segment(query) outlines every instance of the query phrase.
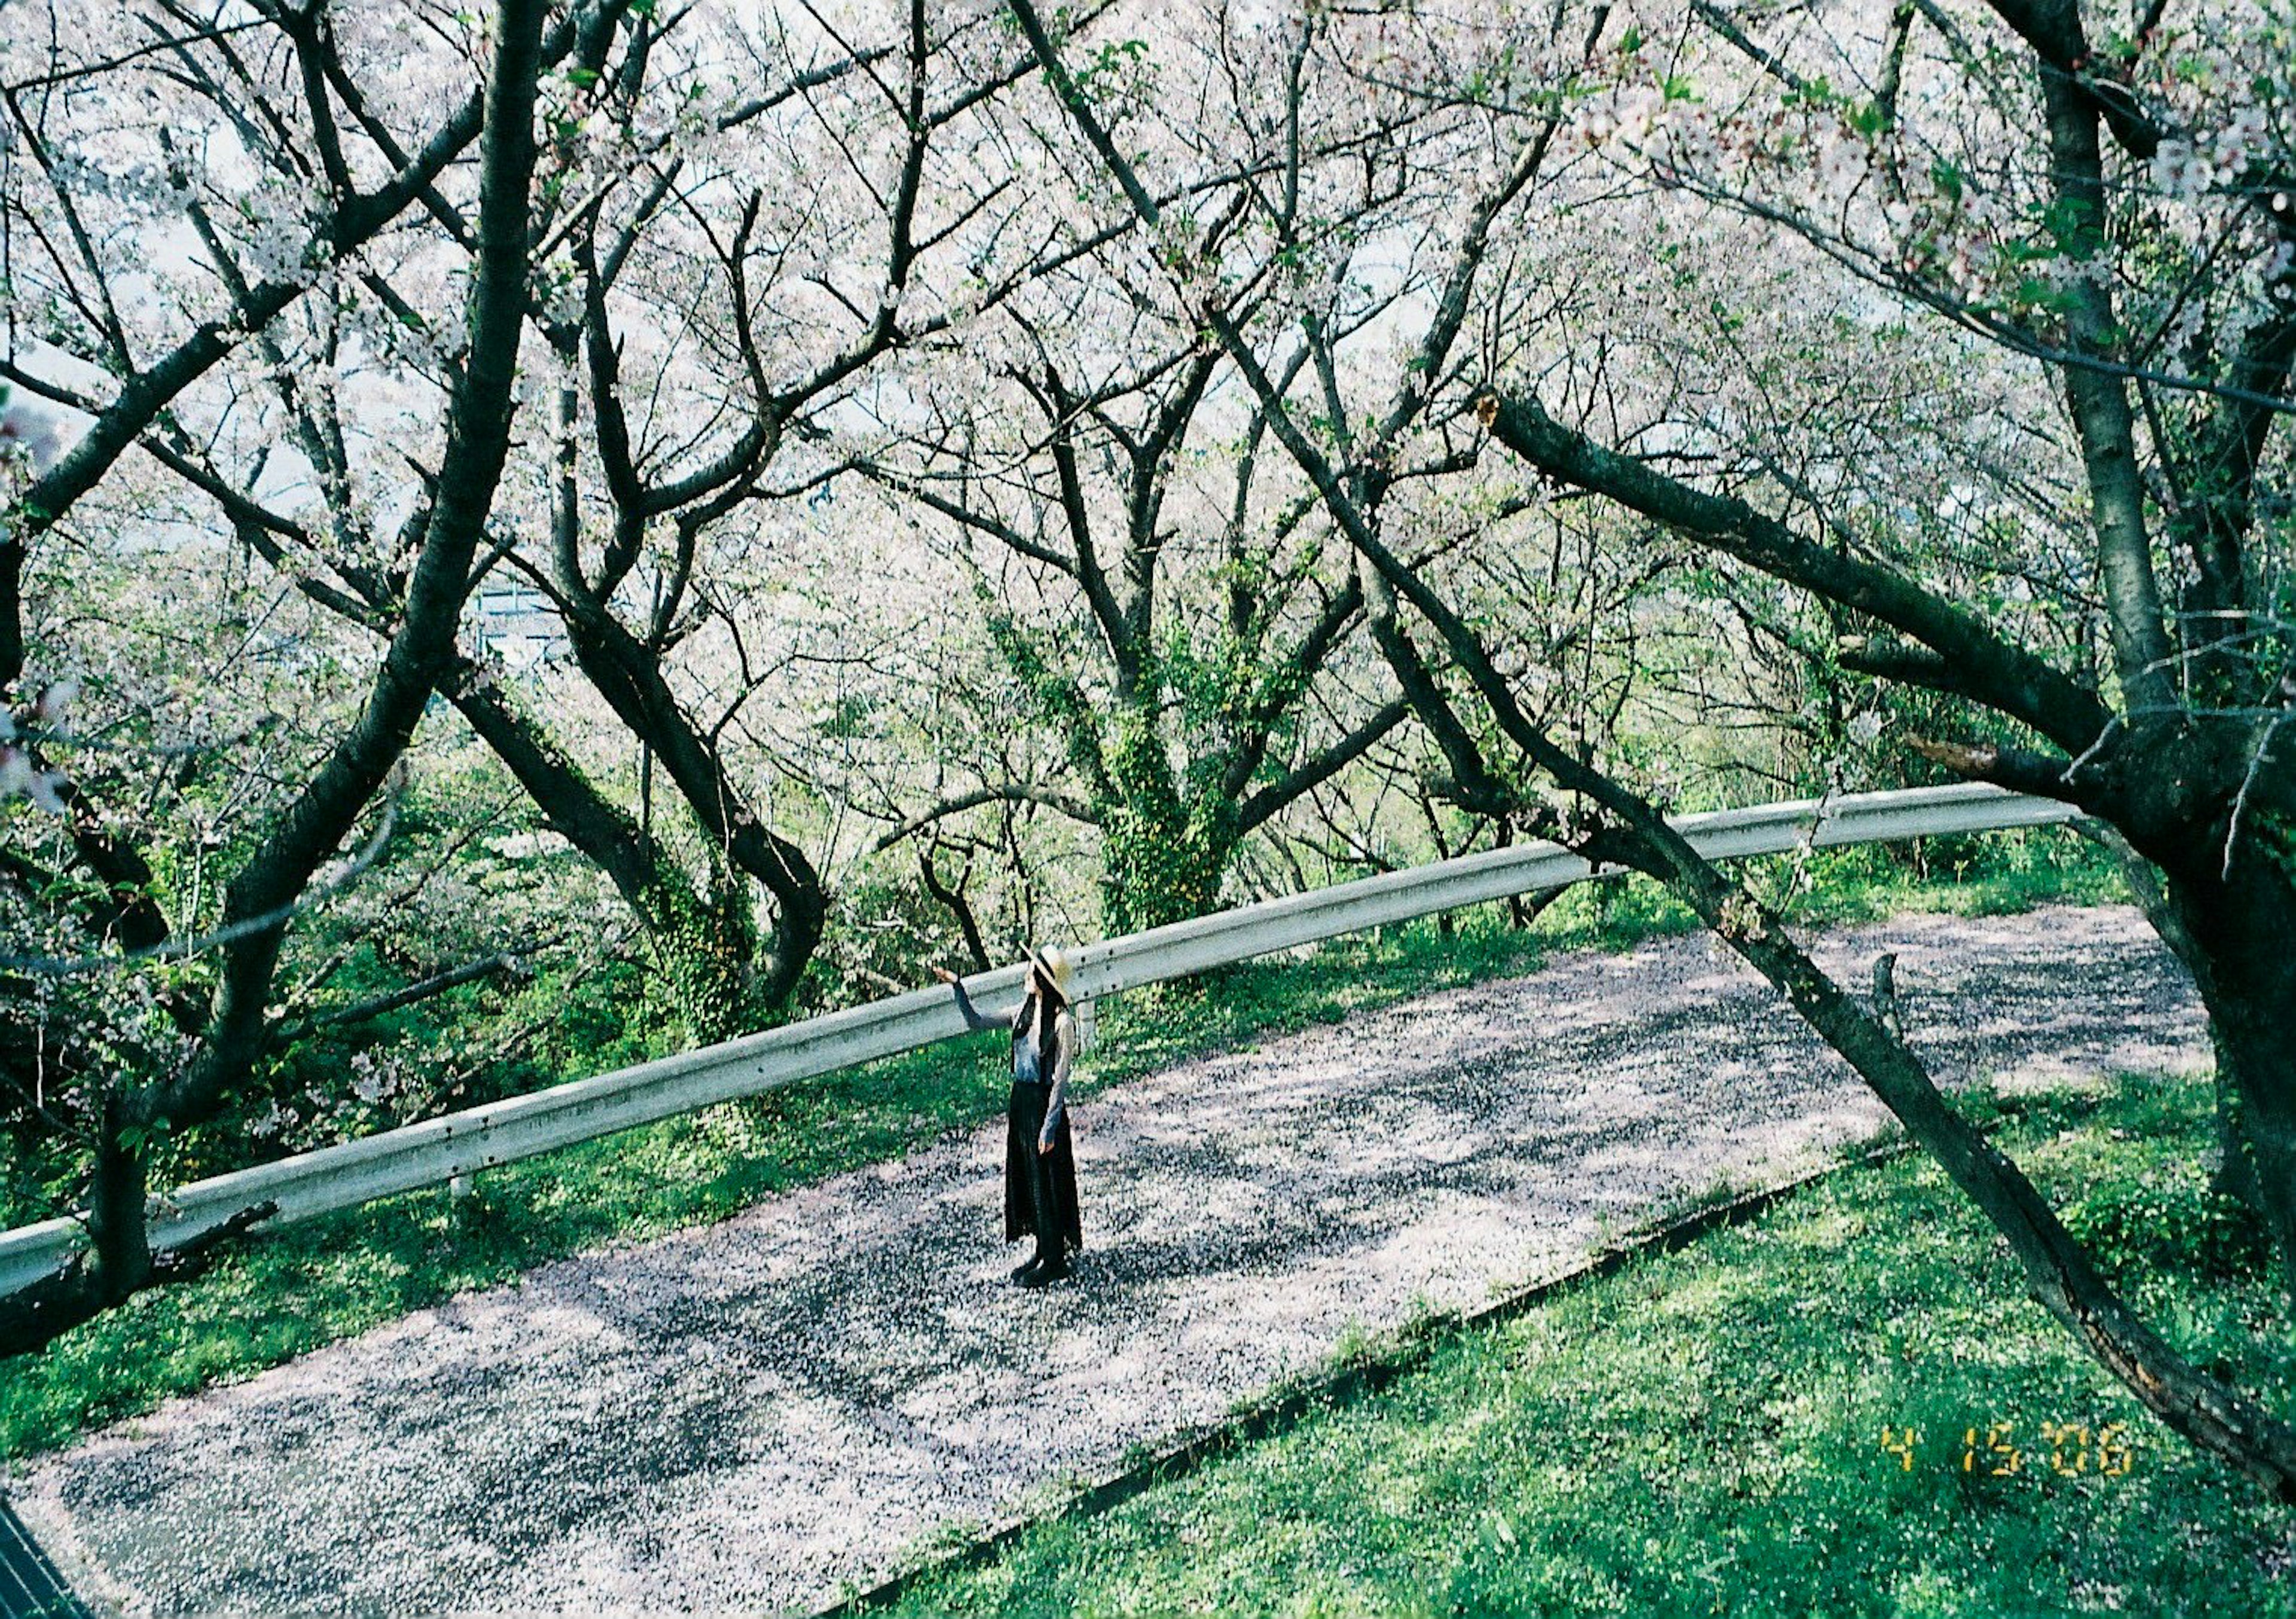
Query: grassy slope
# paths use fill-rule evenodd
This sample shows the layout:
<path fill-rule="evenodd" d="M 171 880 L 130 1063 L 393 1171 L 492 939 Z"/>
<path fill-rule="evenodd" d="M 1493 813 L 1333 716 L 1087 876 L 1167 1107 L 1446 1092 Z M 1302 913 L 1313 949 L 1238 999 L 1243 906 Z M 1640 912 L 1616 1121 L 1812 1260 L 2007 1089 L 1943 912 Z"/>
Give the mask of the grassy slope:
<path fill-rule="evenodd" d="M 1098 1517 L 1041 1526 L 987 1569 L 926 1581 L 901 1606 L 905 1614 L 1437 1614 L 2030 1615 L 2108 1611 L 2252 1616 L 2296 1612 L 2288 1582 L 2296 1532 L 2250 1487 L 2156 1426 L 2022 1294 L 2005 1250 L 1924 1160 L 1842 1172 L 1750 1226 L 1572 1291 L 1500 1327 L 1459 1333 L 1379 1398 L 1325 1411 Z M 2149 1312 L 2196 1359 L 2256 1387 L 2289 1389 L 2296 1361 L 2286 1312 L 2202 1190 L 2206 1086 L 2132 1083 L 2124 1095 L 2028 1101 L 2005 1131 L 2040 1182 L 2132 1278 Z M 2042 1423 L 2127 1424 L 2134 1446 L 2125 1477 L 2055 1472 Z M 2000 1422 L 2025 1454 L 2013 1476 L 1961 1471 L 1965 1431 Z M 1911 1471 L 1880 1443 L 1884 1427 L 1919 1431 Z"/>
<path fill-rule="evenodd" d="M 151 1410 L 160 1399 L 249 1374 L 469 1288 L 496 1283 L 552 1257 L 723 1218 L 774 1194 L 888 1157 L 993 1116 L 1003 1104 L 1004 1083 L 987 1039 L 933 1048 L 770 1097 L 627 1132 L 491 1173 L 458 1217 L 440 1192 L 415 1193 L 299 1227 L 250 1245 L 193 1284 L 147 1295 L 66 1336 L 42 1356 L 0 1369 L 0 1458 L 21 1457 L 59 1445 L 88 1427 Z M 1187 1058 L 1444 987 L 1529 971 L 1553 950 L 1621 944 L 1690 925 L 1685 912 L 1639 883 L 1574 889 L 1544 915 L 1531 935 L 1505 928 L 1488 907 L 1446 936 L 1431 921 L 1331 944 L 1304 961 L 1279 958 L 1226 972 L 1179 1017 L 1152 996 L 1109 1007 L 1078 1082 L 1080 1095 Z M 1809 920 L 1854 920 L 1916 906 L 1975 912 L 2018 909 L 2040 898 L 2117 898 L 2117 882 L 2066 835 L 2015 833 L 1988 842 L 1989 878 L 1915 884 L 1871 850 L 1831 851 L 1811 865 L 1817 887 L 1801 905 Z M 1792 868 L 1768 862 L 1763 880 L 1782 890 Z"/>

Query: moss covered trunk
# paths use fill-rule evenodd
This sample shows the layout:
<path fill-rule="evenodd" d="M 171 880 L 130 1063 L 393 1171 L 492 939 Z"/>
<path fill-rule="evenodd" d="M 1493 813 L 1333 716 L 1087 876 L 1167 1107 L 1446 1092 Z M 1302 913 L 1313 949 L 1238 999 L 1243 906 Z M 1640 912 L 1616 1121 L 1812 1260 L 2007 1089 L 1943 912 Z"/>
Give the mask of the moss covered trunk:
<path fill-rule="evenodd" d="M 682 871 L 669 871 L 633 899 L 633 909 L 640 918 L 661 999 L 678 1021 L 689 1047 L 717 1043 L 749 1032 L 758 1020 L 750 983 L 758 940 L 746 883 L 721 869 L 712 871 L 706 890 L 689 882 Z"/>
<path fill-rule="evenodd" d="M 1204 915 L 1218 908 L 1224 878 L 1238 842 L 1236 805 L 1185 780 L 1176 769 L 1153 715 L 1143 709 L 1122 712 L 1103 753 L 1114 793 L 1102 811 L 1102 892 L 1103 928 L 1110 936 L 1136 932 Z"/>

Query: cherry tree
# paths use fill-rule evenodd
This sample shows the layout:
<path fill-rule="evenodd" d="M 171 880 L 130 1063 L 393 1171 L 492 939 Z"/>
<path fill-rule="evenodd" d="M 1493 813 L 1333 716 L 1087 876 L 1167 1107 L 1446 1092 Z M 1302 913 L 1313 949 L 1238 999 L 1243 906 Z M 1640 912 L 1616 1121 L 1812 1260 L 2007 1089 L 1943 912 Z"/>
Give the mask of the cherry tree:
<path fill-rule="evenodd" d="M 2267 871 L 2229 882 L 2238 818 L 2269 803 L 2271 713 L 2237 712 L 2232 746 L 2217 748 L 2214 818 L 2171 829 L 2130 814 L 2130 801 L 2079 785 L 2132 736 L 2176 748 L 2140 781 L 2114 772 L 2120 791 L 2188 807 L 2211 752 L 2200 742 L 2222 714 L 2180 698 L 2171 617 L 2144 588 L 2153 566 L 2148 530 L 2114 527 L 2115 495 L 2140 519 L 2129 389 L 2180 383 L 2211 424 L 2228 410 L 2251 436 L 2213 438 L 2242 467 L 2259 454 L 2279 413 L 2277 380 L 2257 368 L 2258 337 L 2276 317 L 2242 322 L 2230 378 L 2163 372 L 2117 349 L 2123 335 L 2099 310 L 2108 294 L 2099 129 L 2144 148 L 2138 102 L 2098 71 L 2070 6 L 2040 19 L 2006 4 L 2000 11 L 2033 53 L 2046 241 L 2074 262 L 2034 311 L 2010 315 L 1964 297 L 1938 298 L 1954 315 L 2061 369 L 2088 485 L 2104 609 L 2122 705 L 1911 576 L 1841 543 L 1821 544 L 1734 495 L 1718 495 L 1563 427 L 1495 370 L 1464 391 L 1499 441 L 1567 487 L 1599 492 L 1688 542 L 1744 561 L 1906 637 L 1876 650 L 1867 665 L 1992 707 L 2068 750 L 2054 760 L 2007 746 L 1936 750 L 1975 774 L 2069 797 L 2116 824 L 2168 874 L 2172 909 L 2192 904 L 2177 884 L 2207 882 L 2212 905 L 2277 916 L 2285 884 Z M 1381 517 L 1379 464 L 1330 441 L 1255 356 L 1218 292 L 1182 272 L 1167 296 L 1201 318 L 1266 409 L 1269 424 L 1370 573 L 1372 613 L 1398 682 L 1470 791 L 1496 802 L 1523 801 L 1524 780 L 1499 768 L 1462 716 L 1459 689 L 1439 678 L 1418 642 L 1429 635 L 1513 759 L 1555 795 L 1521 806 L 1534 827 L 1593 860 L 1639 870 L 1662 882 L 1846 1059 L 2000 1231 L 2042 1305 L 2174 1430 L 2233 1462 L 2283 1500 L 2296 1500 L 2296 1433 L 2261 1403 L 2183 1360 L 2107 1280 L 2020 1169 L 1953 1109 L 1897 1026 L 1886 969 L 1865 1005 L 1814 966 L 1775 912 L 1695 853 L 1611 762 L 1562 744 L 1525 707 L 1484 631 L 1390 544 Z M 1434 29 L 1409 52 L 1360 56 L 1368 73 L 1440 98 L 1521 100 L 1520 151 L 1550 143 L 1570 113 L 1569 73 L 1528 44 L 1523 17 Z M 2286 969 L 2285 939 L 2188 925 L 2186 943 L 2247 1100 L 2259 1090 L 2251 1073 L 2285 1059 L 2240 1024 L 2286 1007 L 2269 977 Z M 1032 4 L 1009 0 L 1084 148 L 1147 225 L 1176 230 Z M 1437 310 L 1392 383 L 1399 409 L 1451 360 L 1503 200 L 1472 204 Z M 1684 94 L 1672 66 L 1601 119 L 1645 135 Z M 1909 91 L 1902 27 L 1876 75 L 1882 129 L 1902 116 Z M 1649 37 L 1608 8 L 1595 13 L 1597 59 L 1639 56 Z M 1714 8 L 1701 8 L 1725 44 L 1774 74 L 1781 61 Z M 1976 58 L 1948 20 L 1946 69 L 1974 78 L 2001 57 Z M 1767 105 L 1738 135 L 1758 150 L 1782 124 Z M 2254 285 L 2271 297 L 2288 260 L 2266 248 Z M 2243 539 L 2253 519 L 2254 480 L 2234 477 Z M 2146 692 L 2182 715 L 2169 733 L 2157 733 Z M 2228 1009 L 2224 993 L 2235 969 L 2258 1002 Z M 1448 71 L 1478 37 L 1486 53 L 1473 74 Z M 2243 943 L 2269 958 L 2226 962 L 2214 953 Z M 2213 646 L 2223 619 L 2203 616 L 2197 636 Z M 1824 100 L 1804 75 L 1792 106 Z M 2251 1146 L 2269 1141 L 2251 1110 Z M 2274 1173 L 2268 1146 L 2257 1148 L 2264 1178 Z"/>
<path fill-rule="evenodd" d="M 1295 499 L 1264 519 L 1255 506 L 1253 456 L 1215 462 L 1234 482 L 1217 493 L 1190 476 L 1220 359 L 1185 339 L 1139 374 L 1078 376 L 1066 356 L 1036 341 L 1013 364 L 990 412 L 934 424 L 932 459 L 917 470 L 871 469 L 891 490 L 1007 553 L 996 572 L 960 546 L 1007 689 L 1022 693 L 996 706 L 1043 729 L 1060 781 L 988 783 L 910 815 L 880 844 L 886 847 L 981 804 L 1021 799 L 1051 807 L 1099 831 L 1103 927 L 1129 933 L 1213 910 L 1239 843 L 1360 756 L 1406 716 L 1398 700 L 1359 707 L 1323 677 L 1360 621 L 1361 595 L 1346 572 L 1326 579 L 1311 505 Z M 1318 698 L 1336 707 L 1323 739 L 1279 754 Z M 1127 356 L 1152 346 L 1136 325 L 1124 341 L 1093 343 Z M 1013 421 L 1029 424 L 1021 436 L 997 430 Z M 1058 588 L 1029 590 L 1029 572 Z"/>
<path fill-rule="evenodd" d="M 511 0 L 486 19 L 445 25 L 427 93 L 395 77 L 408 47 L 387 28 L 360 42 L 367 84 L 401 86 L 385 105 L 310 75 L 298 84 L 316 142 L 332 153 L 325 181 L 295 195 L 256 181 L 235 117 L 283 102 L 207 99 L 199 81 L 244 87 L 251 47 L 307 22 L 260 14 L 221 21 L 164 6 L 72 36 L 12 30 L 5 94 L 18 146 L 10 168 L 12 384 L 88 418 L 72 447 L 20 483 L 0 552 L 0 675 L 14 686 L 9 773 L 30 794 L 0 805 L 9 821 L 8 1081 L 53 1127 L 85 1135 L 87 1251 L 62 1271 L 0 1300 L 0 1352 L 22 1353 L 144 1288 L 183 1276 L 266 1211 L 251 1208 L 179 1249 L 154 1250 L 147 1228 L 147 1173 L 155 1143 L 213 1115 L 278 1048 L 286 1030 L 274 1014 L 286 937 L 298 909 L 344 883 L 379 850 L 390 825 L 390 783 L 453 651 L 518 418 L 519 359 L 531 298 L 537 92 L 543 72 L 620 27 L 627 8 L 611 4 L 553 18 L 544 4 Z M 463 217 L 452 389 L 431 429 L 427 496 L 401 527 L 402 607 L 332 731 L 249 832 L 211 929 L 186 936 L 162 901 L 153 866 L 167 841 L 127 804 L 96 803 L 76 787 L 69 722 L 99 732 L 111 694 L 26 673 L 32 658 L 64 664 L 72 626 L 27 617 L 39 601 L 33 547 L 47 551 L 134 449 L 179 461 L 200 411 L 194 394 L 249 338 L 332 275 L 353 274 L 405 212 L 417 208 Z M 237 193 L 229 217 L 255 274 L 242 298 L 169 262 L 192 207 Z M 203 173 L 172 159 L 197 131 L 209 135 Z M 94 1000 L 111 1009 L 102 1021 L 74 1022 Z"/>
<path fill-rule="evenodd" d="M 1462 557 L 1494 593 L 1530 589 L 1513 559 L 1473 559 L 1475 536 L 1537 503 L 1519 493 L 1462 500 L 1421 494 L 1472 466 L 1478 432 L 1423 413 L 1445 376 L 1393 408 L 1354 399 L 1357 374 L 1386 363 L 1398 322 L 1445 290 L 1432 274 L 1460 174 L 1491 168 L 1490 118 L 1478 110 L 1372 94 L 1313 27 L 1286 31 L 1221 5 L 1111 16 L 1078 79 L 1149 155 L 1158 224 L 1111 241 L 1086 273 L 1042 284 L 995 330 L 975 332 L 947 379 L 920 377 L 884 424 L 889 444 L 858 463 L 896 502 L 940 515 L 1018 699 L 1011 718 L 1047 733 L 1037 767 L 996 771 L 896 824 L 887 844 L 939 829 L 948 815 L 1022 803 L 1075 818 L 1098 832 L 1103 924 L 1113 931 L 1155 925 L 1210 909 L 1248 834 L 1267 829 L 1396 737 L 1410 705 L 1378 678 L 1364 581 L 1318 500 L 1271 437 L 1268 413 L 1192 310 L 1172 311 L 1162 293 L 1175 274 L 1212 298 L 1282 390 L 1312 394 L 1316 431 L 1349 448 L 1422 532 L 1421 565 Z M 1568 612 L 1536 617 L 1551 662 L 1636 586 L 1590 573 L 1570 581 L 1580 598 Z M 1062 132 L 1016 100 L 1012 144 L 1038 168 L 1065 161 Z M 1533 184 L 1548 152 L 1542 147 L 1490 173 L 1493 213 Z M 1468 805 L 1478 824 L 1509 837 L 1507 816 Z"/>
<path fill-rule="evenodd" d="M 2286 854 L 2285 629 L 2287 387 L 2296 338 L 2296 191 L 2287 21 L 2269 12 L 2132 14 L 2120 27 L 2072 4 L 2005 4 L 1985 10 L 1900 7 L 1883 28 L 1740 29 L 1620 32 L 1597 64 L 1606 85 L 1580 111 L 1582 137 L 1624 169 L 1732 209 L 1855 274 L 1874 292 L 2022 362 L 2061 390 L 2060 459 L 2079 495 L 2075 510 L 2001 519 L 2001 503 L 1950 497 L 1996 519 L 1972 548 L 1997 609 L 1972 612 L 1920 533 L 1849 487 L 1829 494 L 1830 516 L 1859 535 L 1854 548 L 1812 544 L 1784 508 L 1793 492 L 1712 489 L 1650 455 L 1624 454 L 1526 389 L 1496 395 L 1494 433 L 1545 474 L 1612 500 L 1832 608 L 1835 632 L 1819 652 L 1846 670 L 1952 700 L 1914 748 L 1954 772 L 2076 803 L 2127 840 L 2139 891 L 2202 987 L 2218 1045 L 2230 1181 L 2251 1197 L 2296 1285 L 2296 1070 L 2281 1029 L 2296 991 L 2289 963 L 2296 902 Z"/>
<path fill-rule="evenodd" d="M 567 666 L 501 667 L 477 644 L 457 652 L 440 688 L 560 834 L 610 878 L 641 929 L 659 989 L 694 1042 L 726 1038 L 787 1011 L 821 940 L 830 900 L 817 862 L 823 795 L 758 767 L 753 715 L 781 699 L 753 623 L 768 508 L 814 492 L 808 459 L 888 355 L 937 340 L 1083 249 L 1054 217 L 1019 229 L 1019 214 L 1042 206 L 998 171 L 982 112 L 1029 63 L 1001 31 L 912 3 L 892 19 L 635 13 L 626 36 L 598 39 L 542 79 L 544 217 L 534 316 L 553 362 L 530 385 L 549 393 L 550 431 L 516 457 L 487 568 L 536 600 L 570 655 Z M 169 466 L 213 497 L 246 546 L 345 622 L 382 635 L 400 611 L 398 514 L 420 495 L 390 423 L 416 430 L 451 385 L 454 355 L 440 350 L 462 224 L 434 208 L 391 258 L 303 301 L 291 320 L 258 324 L 246 247 L 195 205 L 201 246 L 245 308 L 260 358 L 234 400 L 235 442 L 165 446 Z M 319 171 L 292 121 L 275 119 L 245 139 L 284 184 L 312 184 Z M 340 44 L 323 17 L 291 37 L 307 77 L 338 85 Z M 310 475 L 287 482 L 275 469 L 283 438 Z M 657 779 L 682 814 L 655 814 Z"/>

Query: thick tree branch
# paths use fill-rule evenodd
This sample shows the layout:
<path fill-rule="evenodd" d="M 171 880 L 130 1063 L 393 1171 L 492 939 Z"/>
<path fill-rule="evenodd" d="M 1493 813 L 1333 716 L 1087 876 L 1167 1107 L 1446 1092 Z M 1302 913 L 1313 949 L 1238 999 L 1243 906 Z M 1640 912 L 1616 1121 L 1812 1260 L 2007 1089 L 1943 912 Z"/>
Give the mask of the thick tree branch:
<path fill-rule="evenodd" d="M 2165 709 L 2176 701 L 2175 666 L 2161 598 L 2154 572 L 2127 382 L 2087 369 L 2068 368 L 2062 378 L 2086 466 L 2108 625 L 2125 701 L 2132 709 Z M 2105 241 L 2105 199 L 2095 103 L 2060 74 L 2045 69 L 2042 77 L 2053 180 L 2069 256 L 2078 266 L 2093 263 Z M 2068 279 L 2065 297 L 2068 345 L 2079 352 L 2103 356 L 2116 352 L 2118 324 L 2109 290 L 2100 280 L 2083 274 Z M 2062 746 L 2076 747 L 2068 738 L 2050 733 Z"/>
<path fill-rule="evenodd" d="M 2133 157 L 2145 160 L 2153 157 L 2165 135 L 2126 87 L 2093 72 L 2096 60 L 2086 36 L 2077 0 L 1987 0 L 1992 9 L 2038 56 L 2048 76 L 2088 103 L 2091 116 L 2102 115 L 2120 144 Z"/>
<path fill-rule="evenodd" d="M 1098 825 L 1099 818 L 1088 805 L 1070 796 L 1021 783 L 998 783 L 948 798 L 881 836 L 870 845 L 870 852 L 878 853 L 893 846 L 955 814 L 992 803 L 1032 804 L 1054 810 L 1082 825 Z"/>
<path fill-rule="evenodd" d="M 1988 743 L 1972 746 L 1910 735 L 1906 743 L 1915 753 L 1967 780 L 1988 782 L 2016 791 L 2075 804 L 2081 802 L 2073 783 L 2073 762 L 2060 756 Z"/>
<path fill-rule="evenodd" d="M 300 1039 L 318 1030 L 368 1021 L 471 983 L 502 976 L 520 976 L 527 970 L 522 957 L 512 953 L 496 953 L 449 969 L 390 992 L 281 1026 L 276 1036 L 282 1043 Z"/>
<path fill-rule="evenodd" d="M 291 908 L 320 864 L 327 859 L 399 759 L 450 657 L 472 561 L 508 452 L 517 356 L 527 305 L 529 196 L 536 159 L 533 111 L 542 53 L 543 0 L 503 0 L 480 133 L 480 250 L 469 300 L 470 356 L 452 410 L 438 487 L 407 593 L 404 624 L 387 650 L 363 708 L 305 787 L 254 849 L 226 893 L 225 926 L 245 928 Z M 208 1047 L 156 1097 L 156 1113 L 178 1118 L 198 1116 L 264 1047 L 263 1022 L 281 946 L 282 927 L 255 928 L 228 946 Z"/>
<path fill-rule="evenodd" d="M 307 284 L 300 279 L 269 282 L 254 289 L 234 315 L 201 323 L 161 360 L 129 377 L 85 433 L 17 502 L 5 538 L 0 538 L 0 689 L 12 685 L 23 674 L 21 575 L 28 548 L 98 482 L 174 400 L 226 356 L 247 323 L 266 323 L 302 295 Z M 375 192 L 345 198 L 306 250 L 306 258 L 348 259 L 390 224 L 481 132 L 482 98 L 474 94 L 452 114 L 406 166 Z M 554 29 L 538 60 L 546 64 L 563 55 L 581 31 L 611 27 L 627 0 L 612 1 Z"/>
<path fill-rule="evenodd" d="M 1997 710 L 2031 726 L 2068 751 L 2077 753 L 2093 745 L 2112 715 L 2100 698 L 2029 650 L 2000 638 L 1963 609 L 1884 568 L 1816 544 L 1735 498 L 1708 495 L 1657 471 L 1638 460 L 1611 452 L 1549 417 L 1535 400 L 1491 397 L 1485 401 L 1484 413 L 1494 437 L 1552 478 L 1601 495 L 1792 585 L 1879 620 L 1911 636 L 1964 672 L 1961 677 Z"/>
<path fill-rule="evenodd" d="M 1414 707 L 1406 699 L 1395 699 L 1382 707 L 1359 725 L 1289 773 L 1246 797 L 1237 812 L 1236 830 L 1240 836 L 1253 831 L 1301 797 L 1324 783 L 1363 756 L 1411 715 Z"/>

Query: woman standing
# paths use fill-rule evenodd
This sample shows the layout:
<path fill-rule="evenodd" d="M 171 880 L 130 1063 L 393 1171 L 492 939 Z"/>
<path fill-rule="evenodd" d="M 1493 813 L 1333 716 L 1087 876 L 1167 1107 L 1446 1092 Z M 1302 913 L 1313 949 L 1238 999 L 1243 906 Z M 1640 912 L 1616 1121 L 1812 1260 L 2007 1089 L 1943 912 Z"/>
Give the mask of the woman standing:
<path fill-rule="evenodd" d="M 939 967 L 934 971 L 950 986 L 971 1028 L 1008 1028 L 1012 1037 L 1013 1082 L 1009 1099 L 1004 1187 L 1005 1240 L 1033 1233 L 1036 1243 L 1033 1257 L 1013 1271 L 1013 1280 L 1025 1288 L 1043 1286 L 1070 1274 L 1069 1255 L 1082 1247 L 1070 1134 L 1065 1103 L 1066 1084 L 1078 1039 L 1078 1023 L 1066 995 L 1072 966 L 1063 953 L 1050 948 L 1030 952 L 1026 998 L 1009 1019 L 986 1016 L 975 1008 L 956 975 Z"/>

